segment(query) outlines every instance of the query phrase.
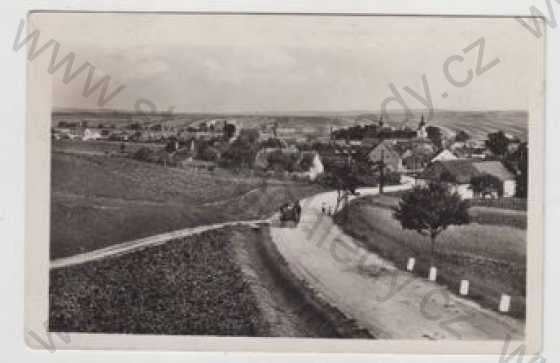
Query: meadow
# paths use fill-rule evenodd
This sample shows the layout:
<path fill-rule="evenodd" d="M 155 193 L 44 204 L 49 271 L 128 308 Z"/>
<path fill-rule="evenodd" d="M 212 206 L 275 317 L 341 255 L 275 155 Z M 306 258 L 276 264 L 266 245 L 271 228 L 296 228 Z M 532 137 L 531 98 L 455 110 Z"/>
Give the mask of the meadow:
<path fill-rule="evenodd" d="M 473 223 L 463 226 L 451 226 L 438 237 L 436 251 L 436 264 L 439 282 L 450 287 L 454 291 L 458 291 L 460 280 L 465 279 L 470 281 L 470 297 L 488 308 L 497 309 L 501 293 L 512 296 L 512 315 L 521 318 L 525 316 L 525 295 L 527 238 L 525 229 L 512 226 L 495 220 L 492 224 Z M 348 218 L 344 218 L 344 212 L 340 212 L 335 219 L 345 231 L 362 241 L 366 247 L 404 269 L 410 257 L 416 257 L 415 273 L 424 277 L 428 275 L 430 255 L 429 239 L 409 230 L 403 230 L 398 222 L 393 218 L 390 206 L 394 204 L 395 197 L 383 196 L 379 198 L 372 197 L 354 201 L 349 205 Z"/>
<path fill-rule="evenodd" d="M 51 195 L 51 230 L 50 234 L 51 258 L 64 257 L 155 234 L 188 227 L 227 221 L 265 218 L 271 215 L 285 202 L 319 192 L 320 186 L 271 180 L 264 184 L 262 179 L 254 177 L 227 175 L 188 169 L 168 168 L 156 164 L 139 162 L 129 158 L 64 152 L 52 152 Z"/>

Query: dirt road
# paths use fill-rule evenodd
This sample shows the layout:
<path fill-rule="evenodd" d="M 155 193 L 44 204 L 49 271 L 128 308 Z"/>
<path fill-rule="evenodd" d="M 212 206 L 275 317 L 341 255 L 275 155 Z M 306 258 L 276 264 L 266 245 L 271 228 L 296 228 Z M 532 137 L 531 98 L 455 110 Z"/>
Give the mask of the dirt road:
<path fill-rule="evenodd" d="M 270 221 L 267 219 L 263 220 L 238 221 L 219 223 L 183 229 L 151 236 L 117 244 L 108 247 L 63 258 L 52 260 L 50 264 L 51 269 L 66 267 L 92 261 L 101 259 L 106 257 L 119 255 L 132 252 L 149 247 L 160 245 L 178 238 L 186 237 L 202 233 L 208 231 L 222 228 L 230 226 L 257 226 L 261 224 L 268 224 Z"/>
<path fill-rule="evenodd" d="M 521 339 L 524 335 L 524 324 L 515 319 L 481 307 L 476 303 L 459 297 L 440 285 L 415 276 L 397 268 L 391 263 L 368 251 L 356 240 L 342 232 L 332 221 L 331 217 L 322 215 L 321 206 L 335 206 L 336 192 L 326 192 L 302 201 L 302 219 L 298 227 L 271 227 L 271 238 L 295 274 L 307 283 L 319 296 L 338 309 L 349 318 L 354 319 L 373 336 L 379 339 L 421 339 L 502 340 L 508 335 L 515 339 Z M 376 188 L 360 189 L 360 195 L 377 194 Z M 386 192 L 410 188 L 408 184 L 399 186 L 387 187 Z"/>

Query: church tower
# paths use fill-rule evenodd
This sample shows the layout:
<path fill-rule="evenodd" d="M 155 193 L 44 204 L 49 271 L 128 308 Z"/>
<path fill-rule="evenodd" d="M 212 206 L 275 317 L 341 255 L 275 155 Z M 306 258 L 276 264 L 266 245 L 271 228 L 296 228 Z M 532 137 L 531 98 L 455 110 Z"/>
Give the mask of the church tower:
<path fill-rule="evenodd" d="M 423 113 L 422 113 L 420 122 L 418 126 L 417 133 L 417 137 L 420 138 L 427 138 L 426 123 L 424 119 Z"/>

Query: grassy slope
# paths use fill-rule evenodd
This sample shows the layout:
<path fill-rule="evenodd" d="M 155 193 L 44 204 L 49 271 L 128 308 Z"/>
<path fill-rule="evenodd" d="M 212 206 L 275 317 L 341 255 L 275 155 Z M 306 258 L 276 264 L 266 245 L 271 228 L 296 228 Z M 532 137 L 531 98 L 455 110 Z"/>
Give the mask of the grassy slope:
<path fill-rule="evenodd" d="M 228 230 L 220 230 L 170 242 L 162 246 L 155 247 L 125 255 L 56 270 L 50 271 L 50 330 L 69 332 L 99 332 L 108 333 L 253 336 L 266 334 L 267 325 L 257 305 L 255 298 L 243 276 L 240 267 L 236 264 Z"/>
<path fill-rule="evenodd" d="M 167 168 L 153 164 L 138 162 L 130 159 L 102 156 L 61 154 L 54 152 L 52 160 L 51 242 L 51 258 L 63 257 L 162 232 L 199 225 L 231 220 L 239 220 L 266 217 L 289 199 L 300 198 L 318 191 L 318 187 L 313 185 L 301 185 L 269 184 L 265 189 L 258 178 L 222 177 L 190 170 Z"/>
<path fill-rule="evenodd" d="M 460 279 L 469 279 L 471 284 L 470 296 L 484 305 L 496 309 L 501 293 L 512 295 L 512 315 L 523 318 L 525 310 L 526 230 L 512 227 L 474 223 L 466 226 L 452 226 L 438 237 L 437 254 L 438 280 L 457 292 Z M 342 220 L 343 212 L 336 216 L 336 220 L 346 232 L 360 239 L 375 252 L 404 268 L 409 257 L 416 257 L 417 261 L 414 271 L 425 278 L 429 268 L 429 241 L 415 232 L 403 230 L 393 217 L 391 210 L 385 205 L 390 204 L 388 197 L 382 197 L 376 206 L 367 200 L 357 200 L 351 204 L 347 221 Z"/>
<path fill-rule="evenodd" d="M 527 229 L 527 214 L 525 211 L 506 209 L 473 206 L 469 208 L 469 214 L 471 217 L 471 222 L 482 224 L 505 226 L 509 226 L 523 229 Z M 363 198 L 373 205 L 386 208 L 390 208 L 397 205 L 401 192 L 397 192 L 373 197 L 369 197 Z"/>

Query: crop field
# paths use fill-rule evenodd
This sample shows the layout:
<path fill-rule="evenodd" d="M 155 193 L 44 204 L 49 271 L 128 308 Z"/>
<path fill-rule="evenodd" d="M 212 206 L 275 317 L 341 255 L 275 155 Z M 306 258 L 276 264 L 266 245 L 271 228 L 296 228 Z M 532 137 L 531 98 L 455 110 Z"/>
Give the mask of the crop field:
<path fill-rule="evenodd" d="M 512 295 L 512 316 L 525 317 L 525 282 L 527 238 L 525 229 L 502 225 L 472 223 L 465 226 L 451 226 L 438 237 L 436 251 L 436 267 L 438 267 L 438 281 L 450 287 L 453 291 L 457 291 L 461 279 L 468 279 L 471 286 L 469 296 L 485 306 L 496 309 L 502 293 Z M 389 204 L 388 197 L 384 197 L 378 205 L 366 200 L 356 200 L 350 204 L 347 219 L 343 220 L 344 212 L 337 215 L 336 220 L 346 232 L 363 241 L 368 248 L 404 269 L 409 257 L 416 257 L 415 273 L 425 277 L 428 273 L 430 248 L 429 239 L 409 230 L 403 230 L 400 225 L 392 216 L 392 211 L 382 204 Z"/>
<path fill-rule="evenodd" d="M 163 245 L 124 255 L 50 271 L 50 316 L 49 323 L 50 331 L 135 334 L 260 336 L 266 333 L 267 326 L 256 300 L 235 258 L 229 230 L 220 230 L 169 242 Z"/>
<path fill-rule="evenodd" d="M 113 141 L 98 141 L 90 140 L 86 141 L 66 140 L 53 140 L 52 145 L 53 152 L 61 152 L 83 154 L 99 155 L 121 153 L 121 143 Z M 148 147 L 154 149 L 154 150 L 161 149 L 164 145 L 152 143 L 124 143 L 124 152 L 127 153 L 132 154 L 142 147 Z"/>
<path fill-rule="evenodd" d="M 427 120 L 428 124 L 441 127 L 448 134 L 453 134 L 461 130 L 465 131 L 474 139 L 478 139 L 482 140 L 487 138 L 487 134 L 493 132 L 500 130 L 506 133 L 509 133 L 523 140 L 527 141 L 528 125 L 528 114 L 524 111 L 461 111 L 435 110 L 434 115 L 432 120 Z M 405 118 L 405 112 L 389 112 L 389 117 L 386 121 L 391 125 L 396 127 L 400 126 Z M 405 123 L 410 127 L 416 127 L 420 119 L 421 110 L 412 112 L 418 117 Z M 424 115 L 427 116 L 427 112 L 424 110 Z"/>
<path fill-rule="evenodd" d="M 51 258 L 64 257 L 155 234 L 177 229 L 218 222 L 263 218 L 270 216 L 285 202 L 319 192 L 320 188 L 316 185 L 291 183 L 270 182 L 265 186 L 259 178 L 218 175 L 193 170 L 169 168 L 154 164 L 140 162 L 126 158 L 96 155 L 71 154 L 54 152 L 52 156 L 51 195 Z"/>
<path fill-rule="evenodd" d="M 432 123 L 437 126 L 441 126 L 450 129 L 455 132 L 463 130 L 470 134 L 475 139 L 487 139 L 487 134 L 499 130 L 509 133 L 523 140 L 527 140 L 528 124 L 528 116 L 526 112 L 505 111 L 467 112 L 457 112 L 453 113 L 441 111 L 436 112 Z"/>

